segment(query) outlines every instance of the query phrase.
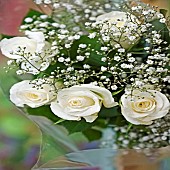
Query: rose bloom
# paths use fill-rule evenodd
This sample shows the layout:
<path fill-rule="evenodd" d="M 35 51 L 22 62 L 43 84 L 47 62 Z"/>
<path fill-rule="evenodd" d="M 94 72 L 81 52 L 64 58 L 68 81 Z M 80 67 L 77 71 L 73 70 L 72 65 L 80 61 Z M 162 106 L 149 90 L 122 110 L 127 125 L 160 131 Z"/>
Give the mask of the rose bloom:
<path fill-rule="evenodd" d="M 41 32 L 35 32 L 27 31 L 24 33 L 28 36 L 26 37 L 16 37 L 8 39 L 4 39 L 0 42 L 0 46 L 2 54 L 11 59 L 18 60 L 22 61 L 21 62 L 21 69 L 25 70 L 28 73 L 34 74 L 38 74 L 39 73 L 38 70 L 44 71 L 49 66 L 50 62 L 50 61 L 47 54 L 46 56 L 44 51 L 48 49 L 50 45 L 46 42 L 45 43 L 45 38 L 43 33 Z M 44 62 L 43 62 L 37 54 L 42 55 L 43 59 L 44 57 Z M 21 52 L 21 50 L 24 50 L 24 57 Z"/>
<path fill-rule="evenodd" d="M 107 108 L 110 108 L 116 106 L 117 104 L 114 100 L 112 96 L 111 92 L 104 88 L 96 86 L 89 84 L 82 84 L 84 85 L 79 85 L 68 88 L 63 89 L 59 92 L 57 96 L 57 100 L 56 100 L 51 103 L 51 109 L 54 114 L 61 118 L 65 120 L 74 120 L 78 121 L 82 119 L 80 118 L 83 117 L 86 121 L 87 122 L 93 122 L 98 116 L 98 112 L 101 110 L 102 104 Z"/>
<path fill-rule="evenodd" d="M 24 105 L 27 105 L 32 108 L 36 108 L 47 104 L 50 104 L 50 100 L 51 102 L 54 98 L 55 100 L 56 95 L 54 91 L 55 90 L 53 86 L 48 84 L 43 84 L 42 86 L 43 88 L 41 89 L 33 88 L 34 85 L 33 84 L 32 85 L 30 80 L 25 80 L 18 83 L 14 84 L 10 90 L 10 99 L 16 106 L 20 107 L 24 107 Z"/>
<path fill-rule="evenodd" d="M 97 17 L 96 20 L 98 22 L 102 24 L 102 32 L 111 32 L 109 33 L 113 36 L 113 40 L 114 39 L 120 43 L 122 47 L 126 49 L 127 48 L 133 43 L 135 43 L 139 39 L 137 34 L 136 33 L 137 28 L 139 23 L 140 23 L 139 21 L 134 15 L 130 14 L 129 15 L 131 16 L 127 16 L 127 13 L 118 11 L 111 11 L 113 12 L 103 14 Z M 116 42 L 113 41 L 112 44 L 114 45 Z"/>
<path fill-rule="evenodd" d="M 144 91 L 137 90 L 133 90 L 132 95 L 130 94 L 124 94 L 121 98 L 122 105 L 121 106 L 121 111 L 126 120 L 133 124 L 140 125 L 138 124 L 149 125 L 153 123 L 153 120 L 164 117 L 169 111 L 170 107 L 170 105 L 169 101 L 165 95 L 158 91 L 154 90 L 149 90 L 142 92 Z"/>

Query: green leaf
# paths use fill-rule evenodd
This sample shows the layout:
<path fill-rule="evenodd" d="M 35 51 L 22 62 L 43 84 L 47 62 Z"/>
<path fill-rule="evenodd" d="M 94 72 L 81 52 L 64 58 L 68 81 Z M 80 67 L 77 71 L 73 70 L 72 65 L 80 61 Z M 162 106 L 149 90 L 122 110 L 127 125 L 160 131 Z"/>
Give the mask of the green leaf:
<path fill-rule="evenodd" d="M 38 11 L 32 10 L 30 10 L 27 15 L 26 17 L 31 17 L 31 18 L 35 16 L 39 16 L 43 14 L 42 13 Z"/>
<path fill-rule="evenodd" d="M 164 9 L 160 9 L 160 13 L 164 15 L 164 17 L 166 17 L 168 10 Z"/>
<path fill-rule="evenodd" d="M 30 115 L 43 116 L 49 119 L 54 122 L 56 122 L 60 120 L 60 118 L 59 118 L 52 113 L 50 107 L 51 106 L 42 106 L 38 108 L 33 108 L 27 107 L 26 109 L 27 111 Z"/>
<path fill-rule="evenodd" d="M 67 120 L 59 119 L 61 120 L 59 120 L 55 123 L 53 124 L 59 124 Z"/>
<path fill-rule="evenodd" d="M 107 66 L 107 63 L 101 61 L 101 59 L 103 56 L 96 53 L 95 51 L 96 51 L 99 51 L 101 47 L 101 44 L 99 43 L 97 38 L 91 39 L 87 37 L 89 36 L 83 35 L 85 36 L 80 36 L 82 37 L 78 40 L 74 41 L 74 42 L 70 50 L 70 56 L 72 60 L 75 60 L 77 55 L 77 51 L 79 47 L 80 44 L 87 44 L 91 50 L 91 51 L 91 54 L 88 59 L 85 60 L 84 64 L 89 64 L 89 65 L 98 67 L 99 66 Z M 94 50 L 93 52 L 92 50 Z"/>
<path fill-rule="evenodd" d="M 6 69 L 0 69 L 0 86 L 7 97 L 9 97 L 9 93 L 10 89 L 13 85 L 19 81 L 17 77 L 16 76 L 15 72 L 9 71 L 11 72 L 6 73 L 5 70 Z"/>
<path fill-rule="evenodd" d="M 69 133 L 70 134 L 77 132 L 81 132 L 84 131 L 94 125 L 94 121 L 93 123 L 89 123 L 87 122 L 83 119 L 80 121 L 65 121 L 59 124 L 63 125 L 68 131 Z"/>
<path fill-rule="evenodd" d="M 124 88 L 121 89 L 117 91 L 112 93 L 112 96 L 114 96 L 118 94 L 124 90 Z"/>
<path fill-rule="evenodd" d="M 103 66 L 107 66 L 107 63 L 102 61 L 101 60 L 103 56 L 100 55 L 95 52 L 91 52 L 91 54 L 89 58 L 85 60 L 85 62 L 83 63 L 89 64 L 89 65 L 98 67 Z"/>
<path fill-rule="evenodd" d="M 83 132 L 83 133 L 87 138 L 89 141 L 94 141 L 100 139 L 102 135 L 102 132 L 94 129 L 88 129 L 84 131 Z"/>
<path fill-rule="evenodd" d="M 117 106 L 110 108 L 106 108 L 103 106 L 100 111 L 99 113 L 99 117 L 107 118 L 119 116 L 120 115 L 120 111 L 119 108 L 120 110 L 119 106 Z"/>
<path fill-rule="evenodd" d="M 128 133 L 131 128 L 132 128 L 133 124 L 129 123 L 127 130 Z"/>
<path fill-rule="evenodd" d="M 118 115 L 117 117 L 114 117 L 109 120 L 109 124 L 111 124 L 115 126 L 123 126 L 128 124 L 128 123 L 122 115 Z"/>
<path fill-rule="evenodd" d="M 97 44 L 97 39 L 91 39 L 87 37 L 89 36 L 84 35 L 78 40 L 74 41 L 73 45 L 72 46 L 70 51 L 70 55 L 71 59 L 76 59 L 77 54 L 77 50 L 80 44 L 85 44 L 90 45 L 91 50 L 92 49 L 99 50 L 101 46 L 98 42 Z"/>
<path fill-rule="evenodd" d="M 170 43 L 170 38 L 169 31 L 166 24 L 162 23 L 159 23 L 161 22 L 157 19 L 153 21 L 151 21 L 151 24 L 155 27 L 152 29 L 158 31 L 161 35 L 161 39 L 167 42 L 168 42 L 167 47 Z"/>

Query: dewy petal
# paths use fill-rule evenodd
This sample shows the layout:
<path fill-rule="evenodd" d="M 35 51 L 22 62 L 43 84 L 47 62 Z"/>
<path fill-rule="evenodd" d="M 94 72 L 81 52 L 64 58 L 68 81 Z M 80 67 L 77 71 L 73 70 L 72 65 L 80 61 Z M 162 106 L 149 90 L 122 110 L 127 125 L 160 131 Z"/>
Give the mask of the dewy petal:
<path fill-rule="evenodd" d="M 94 92 L 95 93 L 97 93 L 102 99 L 103 104 L 106 108 L 110 108 L 115 106 L 119 104 L 113 100 L 115 99 L 113 98 L 111 92 L 108 90 L 102 87 L 91 85 L 93 84 L 83 84 L 81 85 L 77 85 L 70 88 L 74 89 L 78 89 L 76 90 L 83 89 L 81 90 L 86 89 L 87 91 L 87 89 Z"/>
<path fill-rule="evenodd" d="M 82 119 L 80 117 L 76 116 L 69 115 L 69 114 L 64 112 L 63 108 L 57 103 L 57 100 L 52 102 L 51 103 L 50 107 L 52 112 L 57 116 L 65 120 L 74 120 L 79 121 Z"/>

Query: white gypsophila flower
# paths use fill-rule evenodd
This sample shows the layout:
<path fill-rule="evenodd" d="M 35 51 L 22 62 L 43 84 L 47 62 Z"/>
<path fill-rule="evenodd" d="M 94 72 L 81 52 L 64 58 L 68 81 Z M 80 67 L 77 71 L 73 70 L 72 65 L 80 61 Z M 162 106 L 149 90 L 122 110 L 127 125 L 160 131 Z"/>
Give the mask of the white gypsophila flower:
<path fill-rule="evenodd" d="M 135 90 L 131 91 L 131 94 L 127 94 L 125 93 L 121 98 L 121 104 L 122 102 L 121 108 L 121 112 L 123 116 L 124 116 L 126 120 L 133 124 L 139 125 L 141 124 L 145 125 L 149 125 L 153 123 L 153 120 L 161 118 L 165 116 L 169 111 L 170 107 L 170 103 L 167 97 L 159 91 L 150 89 L 151 90 L 140 91 L 142 90 Z"/>
<path fill-rule="evenodd" d="M 41 32 L 35 32 L 27 31 L 24 33 L 28 36 L 26 37 L 16 37 L 9 39 L 3 39 L 0 43 L 0 47 L 3 55 L 4 55 L 9 58 L 22 61 L 21 62 L 21 69 L 22 69 L 28 73 L 34 74 L 38 74 L 40 70 L 41 71 L 44 71 L 49 65 L 51 61 L 49 58 L 49 56 L 45 54 L 45 50 L 46 52 L 50 47 L 49 43 L 45 42 L 45 38 L 43 33 Z M 47 63 L 43 65 L 42 64 L 42 63 Z M 43 61 L 42 59 L 43 57 Z"/>
<path fill-rule="evenodd" d="M 54 90 L 55 90 L 54 86 L 53 86 L 49 84 L 44 84 L 43 83 L 42 88 L 34 88 L 35 85 L 31 84 L 31 81 L 29 80 L 25 80 L 23 81 L 22 81 L 13 85 L 10 90 L 10 99 L 16 106 L 20 107 L 24 107 L 24 105 L 27 105 L 32 108 L 36 108 L 50 103 L 54 98 L 55 100 L 56 95 Z"/>
<path fill-rule="evenodd" d="M 51 103 L 51 109 L 54 114 L 61 118 L 65 120 L 73 120 L 80 121 L 82 117 L 88 122 L 93 122 L 98 116 L 98 112 L 101 110 L 102 104 L 107 108 L 110 108 L 116 106 L 117 104 L 112 96 L 111 92 L 104 88 L 90 84 L 81 84 L 83 85 L 78 85 L 63 89 L 57 94 L 57 99 Z"/>
<path fill-rule="evenodd" d="M 139 23 L 140 23 L 138 19 L 133 15 L 125 12 L 115 11 L 111 11 L 113 12 L 103 14 L 97 17 L 96 20 L 97 23 L 101 23 L 99 24 L 102 25 L 102 32 L 107 32 L 109 31 L 113 35 L 113 39 L 117 40 L 116 41 L 111 43 L 116 44 L 117 41 L 120 41 L 119 42 L 123 48 L 127 49 L 131 44 L 135 42 L 139 39 L 137 34 L 135 33 L 137 29 Z"/>

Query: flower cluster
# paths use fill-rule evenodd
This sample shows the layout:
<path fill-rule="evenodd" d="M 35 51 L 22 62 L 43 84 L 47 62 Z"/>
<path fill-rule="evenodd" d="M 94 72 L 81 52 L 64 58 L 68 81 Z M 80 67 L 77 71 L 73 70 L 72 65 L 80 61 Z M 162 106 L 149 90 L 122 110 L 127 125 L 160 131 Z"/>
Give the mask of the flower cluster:
<path fill-rule="evenodd" d="M 170 71 L 170 37 L 168 25 L 166 17 L 154 8 L 141 3 L 133 5 L 130 2 L 122 5 L 118 12 L 112 4 L 95 2 L 88 6 L 86 2 L 76 0 L 73 4 L 57 2 L 53 3 L 54 13 L 51 17 L 37 13 L 36 15 L 25 18 L 24 23 L 20 28 L 26 35 L 22 37 L 16 37 L 8 39 L 3 39 L 0 43 L 2 54 L 11 59 L 7 62 L 9 70 L 14 67 L 18 76 L 25 74 L 32 75 L 32 80 L 24 80 L 12 86 L 10 92 L 10 99 L 17 107 L 30 107 L 35 109 L 41 107 L 50 107 L 50 113 L 53 113 L 64 126 L 64 121 L 76 122 L 84 122 L 93 126 L 110 126 L 117 129 L 117 140 L 119 144 L 122 138 L 119 134 L 129 131 L 129 127 L 133 126 L 131 133 L 135 141 L 138 132 L 135 128 L 142 130 L 141 137 L 156 128 L 157 120 L 162 121 L 168 117 L 170 108 L 169 95 Z M 134 145 L 134 141 L 130 142 L 127 138 L 121 146 L 124 147 Z M 147 137 L 147 141 L 154 138 L 154 131 L 151 136 Z M 94 10 L 94 5 L 99 7 L 97 11 Z M 70 11 L 69 17 L 63 17 L 67 15 Z M 170 135 L 168 130 L 165 135 Z M 47 1 L 46 4 L 51 3 L 51 1 Z M 42 1 L 36 1 L 38 4 Z M 167 142 L 170 139 L 166 137 Z"/>

